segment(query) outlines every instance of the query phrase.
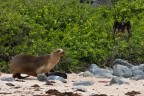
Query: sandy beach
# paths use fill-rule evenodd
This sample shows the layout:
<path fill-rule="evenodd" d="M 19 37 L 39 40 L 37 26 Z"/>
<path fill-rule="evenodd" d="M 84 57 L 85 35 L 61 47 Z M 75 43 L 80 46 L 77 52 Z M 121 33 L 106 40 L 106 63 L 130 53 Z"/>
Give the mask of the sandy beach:
<path fill-rule="evenodd" d="M 111 79 L 102 78 L 94 77 L 87 77 L 79 76 L 78 74 L 72 73 L 73 74 L 68 74 L 67 83 L 63 83 L 60 81 L 55 80 L 57 81 L 50 82 L 50 84 L 46 84 L 46 82 L 42 82 L 38 81 L 36 77 L 33 77 L 31 76 L 27 78 L 22 80 L 20 79 L 14 79 L 16 80 L 11 82 L 5 81 L 1 81 L 0 79 L 0 96 L 140 96 L 144 96 L 144 80 L 140 80 L 138 81 L 127 79 L 122 79 L 125 81 L 129 83 L 130 84 L 124 84 L 120 85 L 114 84 L 110 86 L 109 87 L 109 83 Z M 74 86 L 73 84 L 74 82 L 78 82 L 81 81 L 90 81 L 94 82 L 94 84 L 89 86 Z M 1 74 L 0 78 L 8 77 L 13 76 L 10 74 Z M 68 95 L 60 95 L 56 94 L 56 92 L 63 93 L 64 93 Z M 131 95 L 134 94 L 136 95 Z M 69 93 L 69 95 L 68 94 Z"/>

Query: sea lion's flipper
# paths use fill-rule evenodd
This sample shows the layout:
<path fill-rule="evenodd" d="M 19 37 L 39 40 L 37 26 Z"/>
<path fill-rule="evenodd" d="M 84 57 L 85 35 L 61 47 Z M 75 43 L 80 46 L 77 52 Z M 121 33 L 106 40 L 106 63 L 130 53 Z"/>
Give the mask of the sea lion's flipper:
<path fill-rule="evenodd" d="M 45 73 L 45 74 L 47 77 L 50 76 L 54 75 L 62 77 L 65 79 L 67 79 L 67 74 L 66 73 L 58 72 L 48 72 L 50 73 Z"/>
<path fill-rule="evenodd" d="M 20 73 L 17 73 L 13 75 L 13 78 L 24 79 L 28 77 L 30 76 L 28 76 L 22 77 Z"/>
<path fill-rule="evenodd" d="M 30 76 L 28 76 L 22 77 L 21 75 L 17 77 L 19 78 L 17 79 L 24 79 L 28 77 Z"/>

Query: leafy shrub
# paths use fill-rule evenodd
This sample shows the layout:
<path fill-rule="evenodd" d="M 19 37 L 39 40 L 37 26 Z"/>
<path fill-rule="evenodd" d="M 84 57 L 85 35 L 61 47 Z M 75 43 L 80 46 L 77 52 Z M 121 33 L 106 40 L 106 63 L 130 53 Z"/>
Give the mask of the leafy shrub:
<path fill-rule="evenodd" d="M 114 7 L 112 6 L 101 6 L 98 8 L 93 8 L 88 4 L 80 4 L 78 0 L 14 0 L 10 1 L 6 0 L 2 0 L 0 6 L 0 46 L 1 44 L 0 52 L 1 56 L 5 56 L 10 59 L 1 58 L 0 66 L 2 66 L 4 70 L 8 69 L 9 61 L 12 57 L 18 54 L 24 54 L 39 55 L 46 54 L 50 53 L 53 49 L 58 48 L 63 48 L 66 53 L 65 57 L 61 60 L 60 64 L 56 68 L 57 70 L 68 71 L 75 71 L 82 70 L 88 66 L 92 63 L 96 63 L 100 66 L 109 66 L 114 59 L 117 58 L 127 59 L 131 62 L 138 63 L 142 63 L 144 59 L 143 53 L 144 47 L 144 42 L 143 29 L 144 31 L 143 22 L 143 14 L 142 12 L 144 8 L 143 1 L 141 0 L 136 0 L 128 2 L 125 0 L 118 0 L 114 3 Z M 112 31 L 113 22 L 116 18 L 121 19 L 130 20 L 132 24 L 132 37 L 128 43 L 126 42 L 125 37 L 121 38 L 117 36 L 115 44 L 112 40 L 112 35 L 113 29 Z"/>

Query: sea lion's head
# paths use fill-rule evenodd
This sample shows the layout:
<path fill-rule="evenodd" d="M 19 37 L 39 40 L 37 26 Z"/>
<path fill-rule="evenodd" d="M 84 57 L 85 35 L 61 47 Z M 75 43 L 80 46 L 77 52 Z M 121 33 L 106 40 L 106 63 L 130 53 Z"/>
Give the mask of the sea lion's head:
<path fill-rule="evenodd" d="M 53 54 L 56 55 L 60 56 L 60 57 L 64 55 L 64 50 L 60 48 L 59 48 L 55 50 L 54 50 Z"/>

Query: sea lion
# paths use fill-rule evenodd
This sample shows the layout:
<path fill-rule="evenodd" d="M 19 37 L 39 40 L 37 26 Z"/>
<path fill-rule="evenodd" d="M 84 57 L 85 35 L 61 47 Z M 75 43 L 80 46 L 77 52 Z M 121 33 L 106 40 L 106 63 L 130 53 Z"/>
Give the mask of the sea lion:
<path fill-rule="evenodd" d="M 26 74 L 32 76 L 36 76 L 36 78 L 39 74 L 51 72 L 49 71 L 52 70 L 55 66 L 56 65 L 57 65 L 60 59 L 64 54 L 64 53 L 63 49 L 57 49 L 55 50 L 49 54 L 44 55 L 40 56 L 24 55 L 23 54 L 14 56 L 10 62 L 10 68 L 12 72 L 13 76 L 13 78 L 23 79 L 29 76 L 23 77 L 19 74 Z"/>

